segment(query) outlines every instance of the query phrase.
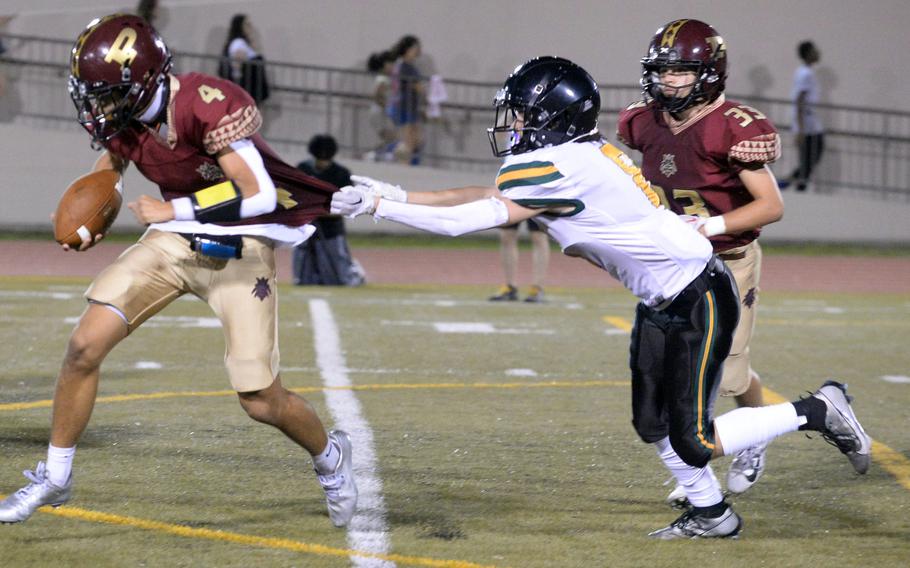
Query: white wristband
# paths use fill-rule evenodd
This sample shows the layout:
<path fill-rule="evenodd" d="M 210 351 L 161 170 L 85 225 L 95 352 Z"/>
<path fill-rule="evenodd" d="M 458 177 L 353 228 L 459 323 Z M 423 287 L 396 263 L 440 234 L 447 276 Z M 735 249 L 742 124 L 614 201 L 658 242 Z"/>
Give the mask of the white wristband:
<path fill-rule="evenodd" d="M 170 200 L 170 202 L 174 210 L 175 220 L 182 221 L 195 220 L 195 213 L 192 201 L 190 197 L 181 197 Z"/>
<path fill-rule="evenodd" d="M 722 215 L 709 217 L 703 225 L 704 232 L 707 237 L 710 237 L 726 233 L 726 224 Z"/>

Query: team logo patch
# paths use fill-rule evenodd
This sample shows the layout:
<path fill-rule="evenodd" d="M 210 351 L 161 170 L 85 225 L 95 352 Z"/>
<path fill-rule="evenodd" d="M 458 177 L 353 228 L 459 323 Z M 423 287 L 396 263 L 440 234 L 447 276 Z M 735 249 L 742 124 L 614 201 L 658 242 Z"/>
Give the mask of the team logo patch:
<path fill-rule="evenodd" d="M 757 288 L 753 287 L 748 290 L 742 301 L 743 305 L 747 308 L 752 308 L 756 300 L 756 289 Z"/>
<path fill-rule="evenodd" d="M 203 179 L 207 181 L 216 181 L 224 178 L 224 174 L 220 167 L 213 163 L 206 162 L 200 165 L 196 170 Z"/>
<path fill-rule="evenodd" d="M 675 163 L 675 154 L 664 154 L 660 163 L 659 170 L 664 176 L 669 177 L 673 175 L 678 171 L 677 167 Z"/>
<path fill-rule="evenodd" d="M 261 301 L 264 301 L 271 293 L 271 289 L 267 278 L 263 277 L 264 278 L 257 278 L 254 286 L 252 291 L 252 295 L 257 298 Z"/>

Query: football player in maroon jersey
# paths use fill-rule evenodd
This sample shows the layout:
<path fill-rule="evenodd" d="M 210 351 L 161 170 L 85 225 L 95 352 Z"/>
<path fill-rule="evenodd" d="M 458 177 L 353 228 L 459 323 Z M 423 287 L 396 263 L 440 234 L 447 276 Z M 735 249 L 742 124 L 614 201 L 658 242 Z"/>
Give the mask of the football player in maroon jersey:
<path fill-rule="evenodd" d="M 626 145 L 642 152 L 642 170 L 665 204 L 676 213 L 689 216 L 701 232 L 710 238 L 715 251 L 733 272 L 740 293 L 741 317 L 723 373 L 719 394 L 735 397 L 738 406 L 758 407 L 764 404 L 760 379 L 750 364 L 750 342 L 755 323 L 762 253 L 757 239 L 763 226 L 781 219 L 784 205 L 773 174 L 767 165 L 780 157 L 780 139 L 772 123 L 760 111 L 724 97 L 727 68 L 726 42 L 712 26 L 698 20 L 681 19 L 669 23 L 657 30 L 642 61 L 643 102 L 634 103 L 619 115 L 618 136 Z M 727 489 L 734 493 L 744 492 L 763 474 L 765 446 L 746 449 L 735 457 L 727 477 Z M 668 498 L 672 502 L 685 501 L 685 492 L 679 486 Z"/>
<path fill-rule="evenodd" d="M 48 459 L 27 475 L 31 483 L 0 503 L 0 522 L 23 522 L 41 505 L 59 506 L 71 498 L 74 449 L 91 416 L 103 358 L 124 338 L 175 299 L 189 292 L 209 303 L 222 324 L 226 342 L 225 365 L 241 405 L 251 418 L 276 427 L 311 454 L 317 476 L 325 491 L 331 521 L 337 526 L 348 525 L 356 509 L 357 491 L 352 474 L 351 438 L 343 431 L 327 432 L 309 402 L 283 387 L 279 375 L 275 257 L 275 245 L 300 243 L 313 233 L 309 221 L 327 213 L 335 187 L 308 176 L 280 160 L 258 133 L 262 116 L 249 95 L 234 83 L 200 73 L 171 74 L 171 55 L 162 39 L 146 21 L 136 16 L 113 15 L 91 21 L 72 48 L 69 89 L 81 123 L 91 136 L 93 147 L 104 150 L 93 169 L 114 169 L 122 173 L 131 161 L 144 176 L 159 186 L 163 200 L 143 195 L 128 206 L 148 229 L 140 240 L 97 276 L 85 294 L 89 304 L 71 336 L 56 386 Z M 86 250 L 104 235 L 85 235 L 79 250 Z"/>

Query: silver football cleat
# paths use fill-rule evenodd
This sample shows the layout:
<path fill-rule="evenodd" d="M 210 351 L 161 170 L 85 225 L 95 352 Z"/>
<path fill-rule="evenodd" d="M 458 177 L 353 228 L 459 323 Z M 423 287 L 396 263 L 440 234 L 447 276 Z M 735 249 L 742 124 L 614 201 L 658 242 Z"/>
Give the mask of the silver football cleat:
<path fill-rule="evenodd" d="M 47 479 L 45 462 L 39 462 L 34 472 L 27 470 L 22 473 L 30 480 L 29 484 L 15 492 L 0 503 L 0 523 L 17 523 L 27 520 L 39 508 L 46 505 L 57 507 L 64 504 L 71 498 L 72 490 L 72 474 L 66 485 L 61 487 L 54 485 Z"/>
<path fill-rule="evenodd" d="M 821 400 L 826 404 L 825 429 L 821 432 L 823 437 L 845 454 L 857 472 L 864 475 L 869 468 L 871 455 L 871 439 L 865 432 L 855 415 L 850 404 L 852 397 L 848 397 L 846 393 L 846 385 L 830 380 L 824 383 L 812 396 Z"/>
<path fill-rule="evenodd" d="M 743 526 L 742 518 L 728 505 L 720 516 L 713 518 L 698 514 L 691 509 L 684 513 L 670 525 L 662 529 L 649 533 L 649 537 L 662 540 L 710 538 L 738 538 Z"/>
<path fill-rule="evenodd" d="M 326 475 L 316 475 L 325 492 L 329 517 L 335 527 L 343 527 L 349 524 L 355 513 L 358 496 L 358 491 L 354 480 L 352 462 L 352 448 L 349 434 L 340 430 L 334 430 L 328 433 L 329 443 L 335 443 L 339 448 L 341 456 L 334 472 Z"/>
<path fill-rule="evenodd" d="M 765 462 L 765 452 L 768 444 L 759 444 L 759 445 L 748 448 L 737 453 L 731 465 L 727 475 L 727 488 L 731 493 L 738 494 L 745 492 L 754 485 L 763 474 Z"/>

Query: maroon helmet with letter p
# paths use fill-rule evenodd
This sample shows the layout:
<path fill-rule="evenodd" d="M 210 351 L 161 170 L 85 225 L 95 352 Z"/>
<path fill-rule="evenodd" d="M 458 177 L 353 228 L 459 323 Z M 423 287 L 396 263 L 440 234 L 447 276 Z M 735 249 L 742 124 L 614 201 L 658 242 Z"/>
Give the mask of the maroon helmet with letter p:
<path fill-rule="evenodd" d="M 699 20 L 681 19 L 672 21 L 658 29 L 650 43 L 647 56 L 641 59 L 642 71 L 641 84 L 645 101 L 654 101 L 659 110 L 677 112 L 703 102 L 713 101 L 723 92 L 727 75 L 727 56 L 725 41 L 713 27 Z M 684 97 L 666 96 L 663 91 L 659 73 L 663 67 L 695 71 L 696 77 L 692 90 Z"/>
<path fill-rule="evenodd" d="M 115 14 L 91 21 L 77 39 L 72 49 L 70 63 L 69 93 L 77 109 L 79 122 L 92 136 L 94 145 L 99 145 L 121 132 L 150 105 L 158 88 L 164 81 L 171 66 L 171 54 L 161 38 L 148 22 L 138 16 Z"/>

